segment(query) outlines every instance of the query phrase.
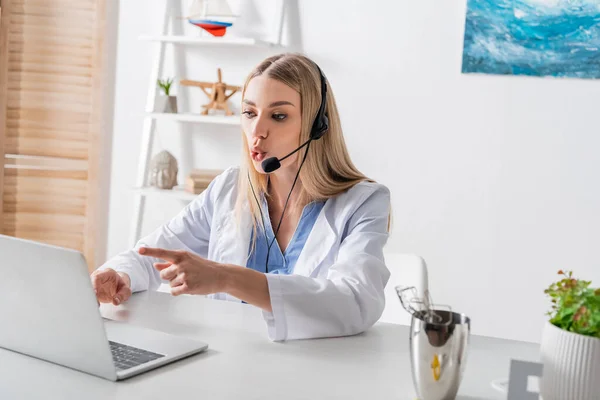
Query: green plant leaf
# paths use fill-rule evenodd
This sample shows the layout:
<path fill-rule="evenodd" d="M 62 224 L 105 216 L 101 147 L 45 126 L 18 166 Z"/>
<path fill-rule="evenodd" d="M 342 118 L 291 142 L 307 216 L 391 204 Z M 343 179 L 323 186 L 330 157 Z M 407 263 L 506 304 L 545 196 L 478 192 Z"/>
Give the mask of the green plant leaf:
<path fill-rule="evenodd" d="M 551 305 L 552 311 L 547 313 L 550 318 L 550 322 L 561 329 L 589 336 L 600 337 L 600 288 L 590 288 L 591 281 L 580 280 L 573 277 L 573 272 L 560 270 L 558 273 L 564 277 L 557 282 L 552 283 L 544 292 L 551 300 Z"/>
<path fill-rule="evenodd" d="M 170 93 L 170 89 L 172 85 L 173 81 L 173 78 L 168 78 L 164 80 L 158 79 L 157 82 L 158 86 L 162 89 L 167 97 Z"/>

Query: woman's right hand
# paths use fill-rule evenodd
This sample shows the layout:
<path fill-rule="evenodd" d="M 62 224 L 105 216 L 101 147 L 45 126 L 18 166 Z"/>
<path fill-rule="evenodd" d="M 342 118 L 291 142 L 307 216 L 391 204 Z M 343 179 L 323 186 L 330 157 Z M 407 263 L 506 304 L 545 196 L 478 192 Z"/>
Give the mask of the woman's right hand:
<path fill-rule="evenodd" d="M 118 272 L 113 269 L 108 268 L 108 269 L 94 271 L 91 276 L 92 284 L 96 294 L 97 299 L 99 303 L 111 303 L 114 305 L 118 305 L 128 300 L 132 293 L 130 286 L 130 279 L 128 275 L 124 273 Z"/>

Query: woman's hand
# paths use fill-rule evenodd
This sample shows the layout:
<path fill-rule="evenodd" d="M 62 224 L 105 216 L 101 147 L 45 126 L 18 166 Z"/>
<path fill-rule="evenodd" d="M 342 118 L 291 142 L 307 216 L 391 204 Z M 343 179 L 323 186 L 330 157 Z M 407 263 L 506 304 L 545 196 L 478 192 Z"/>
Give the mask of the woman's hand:
<path fill-rule="evenodd" d="M 138 251 L 141 255 L 159 258 L 166 261 L 162 263 L 155 263 L 154 266 L 160 273 L 161 278 L 170 282 L 171 290 L 171 294 L 175 296 L 183 294 L 198 294 L 202 295 L 223 292 L 225 288 L 225 270 L 224 265 L 202 258 L 194 254 L 181 250 L 170 250 L 155 248 L 141 247 Z"/>
<path fill-rule="evenodd" d="M 154 267 L 159 270 L 161 279 L 170 281 L 172 295 L 176 296 L 182 294 L 199 294 L 203 295 L 224 292 L 255 306 L 259 307 L 268 312 L 272 312 L 272 307 L 266 274 L 247 268 L 228 264 L 220 264 L 182 250 L 170 250 L 155 248 L 142 247 L 137 251 L 142 255 L 155 257 L 166 261 L 161 263 L 155 263 Z"/>
<path fill-rule="evenodd" d="M 104 270 L 97 270 L 93 272 L 91 276 L 92 284 L 96 294 L 97 299 L 99 303 L 111 303 L 114 305 L 118 305 L 128 300 L 132 293 L 130 286 L 130 279 L 128 275 L 124 273 L 117 272 L 113 269 L 108 268 Z"/>

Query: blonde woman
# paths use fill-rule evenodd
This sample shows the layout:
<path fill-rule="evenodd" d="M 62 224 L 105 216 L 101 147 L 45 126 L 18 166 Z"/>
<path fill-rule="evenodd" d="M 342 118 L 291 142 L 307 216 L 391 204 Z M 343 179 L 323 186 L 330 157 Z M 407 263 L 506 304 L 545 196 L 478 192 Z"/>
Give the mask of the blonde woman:
<path fill-rule="evenodd" d="M 333 93 L 319 67 L 309 59 L 299 54 L 283 54 L 268 58 L 259 64 L 246 79 L 242 94 L 242 122 L 244 154 L 240 167 L 231 167 L 215 179 L 208 188 L 171 221 L 138 242 L 135 248 L 115 256 L 91 275 L 99 302 L 110 302 L 117 305 L 127 300 L 133 292 L 157 289 L 162 282 L 169 283 L 172 295 L 195 294 L 247 303 L 261 308 L 272 340 L 282 340 L 350 335 L 362 332 L 377 322 L 384 308 L 384 289 L 389 277 L 382 251 L 388 237 L 390 194 L 386 187 L 370 180 L 358 171 L 349 158 Z"/>

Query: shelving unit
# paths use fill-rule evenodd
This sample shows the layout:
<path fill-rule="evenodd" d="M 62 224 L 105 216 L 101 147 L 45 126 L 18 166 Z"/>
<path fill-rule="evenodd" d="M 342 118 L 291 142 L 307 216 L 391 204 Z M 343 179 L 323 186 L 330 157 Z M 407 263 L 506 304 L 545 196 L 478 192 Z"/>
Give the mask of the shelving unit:
<path fill-rule="evenodd" d="M 240 126 L 241 121 L 239 116 L 203 115 L 191 113 L 179 113 L 175 114 L 171 113 L 150 113 L 145 117 L 157 120 L 164 120 L 186 122 L 212 124 L 227 125 Z"/>
<path fill-rule="evenodd" d="M 204 45 L 208 46 L 212 45 L 219 46 L 253 46 L 271 47 L 278 46 L 278 44 L 259 40 L 252 38 L 228 37 L 195 37 L 172 35 L 159 35 L 157 36 L 143 35 L 138 38 L 143 41 L 149 41 L 175 44 L 198 45 Z"/>
<path fill-rule="evenodd" d="M 183 187 L 179 186 L 174 188 L 170 190 L 163 189 L 159 189 L 155 187 L 147 187 L 135 188 L 133 189 L 136 194 L 142 196 L 163 196 L 169 198 L 191 201 L 200 195 L 187 192 Z"/>
<path fill-rule="evenodd" d="M 173 35 L 170 24 L 172 0 L 164 0 L 164 11 L 161 32 L 156 35 L 143 35 L 139 37 L 140 41 L 150 42 L 155 48 L 154 61 L 149 81 L 142 136 L 142 143 L 140 151 L 136 184 L 133 189 L 134 195 L 134 205 L 129 243 L 132 248 L 140 238 L 146 200 L 149 197 L 156 197 L 176 199 L 187 202 L 191 201 L 199 195 L 186 192 L 181 186 L 170 190 L 163 190 L 153 187 L 147 187 L 148 169 L 151 157 L 151 149 L 155 134 L 156 121 L 160 120 L 204 124 L 213 124 L 227 126 L 237 126 L 241 125 L 240 116 L 206 115 L 187 113 L 166 114 L 154 112 L 156 96 L 156 81 L 162 74 L 166 45 L 176 45 L 173 51 L 186 51 L 190 48 L 196 49 L 203 46 L 224 47 L 234 49 L 238 47 L 247 47 L 276 48 L 281 46 L 283 19 L 286 0 L 280 0 L 275 10 L 275 20 L 272 36 L 274 41 L 267 41 L 249 38 L 230 36 L 217 37 L 207 36 L 195 36 Z"/>

